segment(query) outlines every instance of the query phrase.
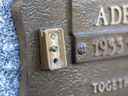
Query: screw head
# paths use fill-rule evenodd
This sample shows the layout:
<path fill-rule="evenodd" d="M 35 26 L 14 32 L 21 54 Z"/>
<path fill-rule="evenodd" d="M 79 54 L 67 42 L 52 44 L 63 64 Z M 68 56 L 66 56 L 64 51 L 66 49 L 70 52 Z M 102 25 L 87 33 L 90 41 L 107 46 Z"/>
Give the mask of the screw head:
<path fill-rule="evenodd" d="M 55 40 L 57 37 L 57 33 L 52 33 L 50 36 L 51 39 Z"/>
<path fill-rule="evenodd" d="M 77 51 L 79 55 L 83 55 L 86 54 L 87 50 L 87 44 L 82 42 L 78 44 L 77 47 Z"/>
<path fill-rule="evenodd" d="M 57 52 L 58 48 L 57 46 L 52 46 L 51 48 L 50 46 L 50 51 L 53 52 Z"/>

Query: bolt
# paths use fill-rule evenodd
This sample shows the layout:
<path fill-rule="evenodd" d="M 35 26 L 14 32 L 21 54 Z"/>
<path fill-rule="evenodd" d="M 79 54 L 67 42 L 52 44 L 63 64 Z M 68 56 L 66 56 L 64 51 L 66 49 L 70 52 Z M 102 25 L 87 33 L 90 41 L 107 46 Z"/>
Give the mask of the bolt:
<path fill-rule="evenodd" d="M 78 46 L 77 51 L 79 55 L 84 55 L 85 54 L 87 50 L 87 46 L 86 43 L 82 43 L 78 44 Z"/>
<path fill-rule="evenodd" d="M 57 52 L 58 48 L 57 46 L 52 46 L 51 48 L 50 46 L 50 51 L 53 52 Z"/>
<path fill-rule="evenodd" d="M 50 37 L 52 38 L 50 39 L 54 39 L 52 40 L 56 39 L 57 35 L 57 33 L 52 33 Z"/>

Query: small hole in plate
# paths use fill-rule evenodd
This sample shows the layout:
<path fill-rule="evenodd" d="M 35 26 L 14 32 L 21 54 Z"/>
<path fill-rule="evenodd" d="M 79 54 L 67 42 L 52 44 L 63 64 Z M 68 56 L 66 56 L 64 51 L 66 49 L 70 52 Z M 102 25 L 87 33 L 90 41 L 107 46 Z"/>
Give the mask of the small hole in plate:
<path fill-rule="evenodd" d="M 55 64 L 59 61 L 56 57 L 53 61 Z"/>

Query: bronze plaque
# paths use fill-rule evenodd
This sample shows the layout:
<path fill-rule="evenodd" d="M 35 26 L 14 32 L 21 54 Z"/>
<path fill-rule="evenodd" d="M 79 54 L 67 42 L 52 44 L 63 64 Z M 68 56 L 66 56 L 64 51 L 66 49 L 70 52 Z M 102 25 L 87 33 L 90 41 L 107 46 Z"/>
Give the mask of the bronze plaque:
<path fill-rule="evenodd" d="M 106 58 L 110 58 L 122 56 L 126 56 L 128 52 L 127 41 L 127 35 L 126 35 L 128 31 L 128 5 L 126 2 L 126 0 L 121 1 L 119 0 L 113 1 L 115 0 L 110 0 L 106 1 L 102 0 L 97 1 L 93 0 L 89 1 L 83 0 L 76 1 L 78 0 L 73 0 L 73 4 L 72 2 L 73 7 L 72 11 L 73 15 L 73 33 L 76 40 L 75 49 L 76 54 L 75 58 L 76 63 L 80 63 L 85 61 L 96 60 L 101 60 Z M 119 43 L 120 42 L 121 43 L 122 41 L 121 47 Z M 121 53 L 119 47 L 119 45 L 121 48 Z"/>
<path fill-rule="evenodd" d="M 21 60 L 21 69 L 22 73 L 21 82 L 20 95 L 23 96 L 127 96 L 128 92 L 128 38 L 127 40 L 128 32 L 128 0 L 16 0 L 12 10 L 17 32 L 20 40 Z M 41 70 L 41 56 L 42 52 L 40 50 L 40 38 L 39 34 L 40 32 L 40 28 L 49 29 L 60 28 L 64 29 L 64 36 L 66 51 L 67 63 L 67 67 L 52 71 L 47 71 Z M 46 44 L 41 44 L 44 46 Z"/>
<path fill-rule="evenodd" d="M 110 31 L 102 32 L 93 33 L 91 32 L 81 32 L 74 34 L 76 42 L 74 43 L 76 43 L 76 47 L 74 48 L 76 48 L 75 53 L 76 51 L 76 59 L 75 59 L 77 63 L 80 63 L 90 61 L 106 59 L 111 59 L 117 57 L 123 56 L 127 56 L 128 54 L 128 38 L 127 40 L 128 34 L 127 29 L 115 30 L 111 30 L 110 28 Z"/>

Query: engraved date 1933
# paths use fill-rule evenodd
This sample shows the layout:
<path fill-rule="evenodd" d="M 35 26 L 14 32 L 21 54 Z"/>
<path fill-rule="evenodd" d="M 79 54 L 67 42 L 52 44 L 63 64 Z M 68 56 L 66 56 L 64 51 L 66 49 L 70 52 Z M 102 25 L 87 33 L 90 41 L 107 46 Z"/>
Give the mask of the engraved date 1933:
<path fill-rule="evenodd" d="M 97 40 L 96 39 L 93 43 L 94 47 L 94 56 L 112 56 L 117 54 L 121 54 L 124 53 L 125 49 L 125 45 L 124 38 L 122 36 L 119 36 L 115 37 L 110 37 L 106 39 L 107 38 L 101 38 Z"/>

